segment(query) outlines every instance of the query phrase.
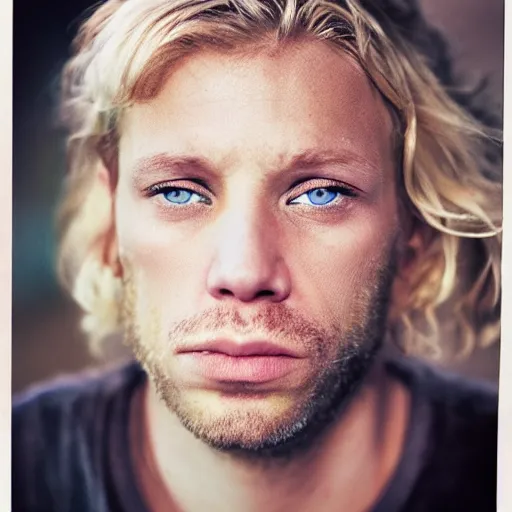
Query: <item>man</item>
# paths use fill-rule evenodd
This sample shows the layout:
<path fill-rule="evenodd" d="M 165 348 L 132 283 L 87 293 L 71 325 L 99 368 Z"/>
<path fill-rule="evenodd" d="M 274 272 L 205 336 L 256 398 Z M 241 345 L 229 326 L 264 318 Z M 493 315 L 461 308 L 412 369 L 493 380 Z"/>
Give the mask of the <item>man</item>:
<path fill-rule="evenodd" d="M 485 511 L 495 509 L 497 402 L 494 390 L 448 376 L 396 353 L 424 350 L 439 351 L 447 344 L 437 336 L 443 307 L 452 309 L 447 328 L 463 353 L 498 336 L 500 188 L 496 176 L 497 150 L 471 96 L 451 91 L 454 85 L 442 40 L 426 24 L 415 6 L 398 2 L 290 0 L 108 0 L 84 23 L 64 75 L 63 110 L 70 129 L 70 168 L 62 211 L 61 276 L 85 312 L 84 325 L 96 350 L 106 337 L 121 331 L 137 362 L 39 387 L 16 399 L 13 416 L 13 510 L 52 511 Z"/>

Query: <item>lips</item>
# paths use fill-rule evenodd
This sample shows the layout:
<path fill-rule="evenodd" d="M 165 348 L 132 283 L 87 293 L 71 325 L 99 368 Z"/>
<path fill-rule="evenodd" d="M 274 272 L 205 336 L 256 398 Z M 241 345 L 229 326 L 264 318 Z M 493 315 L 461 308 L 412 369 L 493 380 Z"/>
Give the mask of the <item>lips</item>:
<path fill-rule="evenodd" d="M 265 341 L 259 341 L 239 343 L 228 340 L 216 340 L 196 345 L 178 350 L 178 353 L 213 353 L 224 354 L 233 357 L 266 356 L 300 357 L 297 354 L 276 344 Z"/>
<path fill-rule="evenodd" d="M 302 359 L 295 353 L 274 343 L 262 341 L 239 343 L 228 340 L 216 340 L 178 350 L 178 358 L 184 370 L 197 376 L 207 381 L 226 382 L 264 383 L 282 378 L 294 370 Z"/>

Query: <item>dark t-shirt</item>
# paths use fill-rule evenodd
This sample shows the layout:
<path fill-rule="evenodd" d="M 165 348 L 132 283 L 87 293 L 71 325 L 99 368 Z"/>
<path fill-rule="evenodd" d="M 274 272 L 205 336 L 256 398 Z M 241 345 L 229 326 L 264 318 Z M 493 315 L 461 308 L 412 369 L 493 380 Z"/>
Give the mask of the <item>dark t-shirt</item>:
<path fill-rule="evenodd" d="M 13 411 L 12 511 L 20 512 L 149 512 L 138 489 L 129 446 L 129 420 L 131 397 L 147 377 L 138 364 L 131 363 L 107 372 L 61 380 L 34 389 L 15 399 Z M 395 473 L 372 512 L 483 512 L 496 511 L 497 416 L 497 394 L 490 386 L 468 382 L 413 360 L 387 362 L 387 370 L 408 387 L 412 397 L 412 409 L 402 458 Z"/>

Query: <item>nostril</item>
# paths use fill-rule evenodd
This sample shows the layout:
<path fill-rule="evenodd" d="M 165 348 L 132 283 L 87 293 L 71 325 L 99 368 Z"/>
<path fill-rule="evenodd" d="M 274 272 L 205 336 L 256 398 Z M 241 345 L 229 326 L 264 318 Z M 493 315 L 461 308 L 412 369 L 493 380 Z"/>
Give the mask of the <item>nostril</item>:
<path fill-rule="evenodd" d="M 266 297 L 275 295 L 275 293 L 271 290 L 261 290 L 261 291 L 257 293 L 257 297 Z"/>
<path fill-rule="evenodd" d="M 272 297 L 276 295 L 274 291 L 267 289 L 258 291 L 256 294 L 252 294 L 250 300 L 267 297 Z M 218 288 L 218 295 L 226 297 L 232 297 L 237 296 L 241 297 L 240 293 L 238 294 L 231 290 L 227 288 Z"/>

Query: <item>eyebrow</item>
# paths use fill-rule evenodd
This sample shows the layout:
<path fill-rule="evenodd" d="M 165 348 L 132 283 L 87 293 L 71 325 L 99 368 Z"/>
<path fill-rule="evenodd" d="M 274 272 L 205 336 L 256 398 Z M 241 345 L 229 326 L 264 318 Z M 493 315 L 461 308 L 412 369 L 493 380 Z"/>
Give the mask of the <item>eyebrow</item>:
<path fill-rule="evenodd" d="M 195 156 L 179 155 L 172 155 L 165 153 L 156 154 L 139 158 L 132 167 L 132 174 L 138 174 L 146 172 L 150 169 L 156 171 L 163 171 L 167 170 L 171 167 L 178 168 L 193 168 L 204 171 L 212 171 L 213 166 L 209 161 L 203 158 Z"/>
<path fill-rule="evenodd" d="M 278 157 L 279 164 L 268 171 L 273 174 L 286 174 L 298 170 L 311 170 L 328 165 L 346 167 L 356 165 L 358 173 L 362 174 L 362 178 L 373 178 L 377 175 L 382 175 L 382 167 L 350 149 L 337 151 L 309 149 L 291 157 L 283 154 Z M 218 174 L 217 166 L 207 159 L 202 157 L 190 155 L 174 155 L 166 153 L 159 153 L 139 158 L 132 167 L 132 175 L 135 183 L 139 182 L 147 172 L 164 172 L 173 169 L 180 169 L 195 172 L 201 175 Z"/>
<path fill-rule="evenodd" d="M 166 153 L 159 153 L 148 156 L 138 158 L 131 168 L 132 179 L 135 185 L 140 185 L 145 176 L 149 173 L 162 173 L 167 172 L 171 169 L 193 171 L 202 174 L 210 173 L 214 172 L 214 166 L 206 159 L 197 156 L 179 155 L 173 155 Z"/>
<path fill-rule="evenodd" d="M 358 153 L 348 149 L 344 149 L 341 151 L 328 151 L 307 150 L 292 157 L 280 170 L 285 172 L 297 169 L 312 169 L 328 165 L 347 166 L 357 165 L 358 170 L 362 170 L 364 174 L 380 174 L 382 170 L 381 166 L 374 163 Z"/>

